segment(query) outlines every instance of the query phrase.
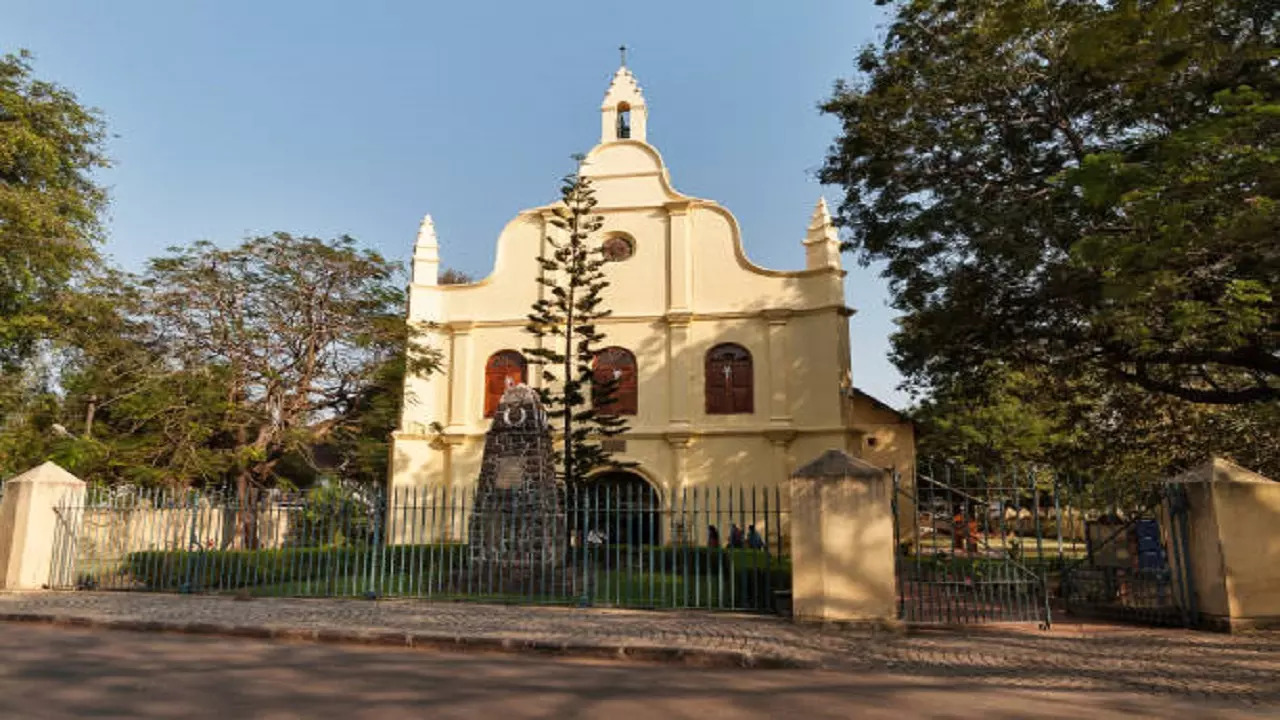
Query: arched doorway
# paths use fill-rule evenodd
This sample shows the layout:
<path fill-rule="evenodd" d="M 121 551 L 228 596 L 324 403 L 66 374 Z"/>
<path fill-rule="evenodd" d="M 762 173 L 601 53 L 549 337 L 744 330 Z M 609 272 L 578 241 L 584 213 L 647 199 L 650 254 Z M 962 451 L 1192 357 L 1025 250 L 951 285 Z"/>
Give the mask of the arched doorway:
<path fill-rule="evenodd" d="M 589 544 L 658 545 L 662 543 L 661 504 L 657 492 L 645 478 L 637 473 L 624 470 L 606 471 L 590 478 L 583 487 L 574 514 L 578 516 L 576 525 L 584 531 L 581 537 Z"/>

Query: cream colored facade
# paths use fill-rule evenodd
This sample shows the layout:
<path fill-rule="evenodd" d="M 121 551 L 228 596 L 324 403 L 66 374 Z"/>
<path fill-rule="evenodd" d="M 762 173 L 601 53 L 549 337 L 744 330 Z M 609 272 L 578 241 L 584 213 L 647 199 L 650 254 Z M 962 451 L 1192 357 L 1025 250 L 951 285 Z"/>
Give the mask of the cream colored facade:
<path fill-rule="evenodd" d="M 850 342 L 838 238 L 824 201 L 820 200 L 796 249 L 805 256 L 803 270 L 777 271 L 756 266 L 744 255 L 739 224 L 728 210 L 712 201 L 684 195 L 674 188 L 659 151 L 646 141 L 648 122 L 645 100 L 631 72 L 624 66 L 616 72 L 601 107 L 601 141 L 587 155 L 582 170 L 593 179 L 604 227 L 600 238 L 623 235 L 635 249 L 630 259 L 610 263 L 606 303 L 614 315 L 602 324 L 609 345 L 629 349 L 637 359 L 638 407 L 619 458 L 636 463 L 635 469 L 667 500 L 684 488 L 732 485 L 784 487 L 794 468 L 827 450 L 838 449 L 865 458 L 870 436 L 876 436 L 873 462 L 910 462 L 915 452 L 910 426 L 861 399 L 851 385 Z M 487 421 L 483 412 L 486 361 L 495 353 L 530 347 L 535 341 L 523 328 L 531 304 L 543 289 L 535 280 L 540 271 L 536 259 L 557 229 L 549 222 L 550 205 L 521 212 L 500 233 L 492 275 L 474 284 L 439 286 L 440 249 L 430 217 L 424 218 L 415 247 L 409 313 L 412 322 L 433 327 L 426 340 L 443 352 L 444 371 L 406 380 L 406 406 L 392 448 L 391 487 L 434 485 L 470 487 L 478 474 Z M 754 409 L 750 414 L 708 414 L 704 405 L 704 362 L 708 350 L 720 343 L 738 343 L 752 355 Z M 629 137 L 619 137 L 619 110 L 629 113 Z M 530 385 L 540 384 L 536 367 L 530 367 Z"/>

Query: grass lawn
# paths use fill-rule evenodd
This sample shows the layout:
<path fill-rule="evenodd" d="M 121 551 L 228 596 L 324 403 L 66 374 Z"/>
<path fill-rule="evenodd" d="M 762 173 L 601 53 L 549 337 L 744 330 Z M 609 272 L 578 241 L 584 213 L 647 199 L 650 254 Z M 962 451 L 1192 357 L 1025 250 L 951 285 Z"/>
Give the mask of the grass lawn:
<path fill-rule="evenodd" d="M 1038 559 L 1055 560 L 1059 557 L 1059 547 L 1056 538 L 1043 540 L 1038 548 L 1034 538 L 1016 538 L 1018 557 L 1029 561 Z M 949 535 L 933 535 L 920 538 L 919 546 L 925 556 L 941 553 L 951 554 L 954 550 L 953 538 Z M 1001 541 L 998 537 L 978 544 L 979 556 L 994 554 L 1003 556 L 1015 550 L 1015 540 Z M 1083 542 L 1064 540 L 1061 546 L 1061 556 L 1066 559 L 1083 559 L 1087 553 L 1087 545 Z"/>
<path fill-rule="evenodd" d="M 452 578 L 423 576 L 409 573 L 394 573 L 372 578 L 365 574 L 257 585 L 222 592 L 226 594 L 245 594 L 258 597 L 366 597 L 372 593 L 380 597 L 427 598 L 443 601 L 466 601 L 512 603 L 526 602 L 580 604 L 586 598 L 590 605 L 644 608 L 765 609 L 771 606 L 773 590 L 784 590 L 769 583 L 781 584 L 762 573 L 703 575 L 617 570 L 595 570 L 587 574 L 585 583 L 581 572 L 567 573 L 551 582 L 549 578 L 535 578 L 526 584 L 506 584 L 490 578 L 456 575 Z"/>

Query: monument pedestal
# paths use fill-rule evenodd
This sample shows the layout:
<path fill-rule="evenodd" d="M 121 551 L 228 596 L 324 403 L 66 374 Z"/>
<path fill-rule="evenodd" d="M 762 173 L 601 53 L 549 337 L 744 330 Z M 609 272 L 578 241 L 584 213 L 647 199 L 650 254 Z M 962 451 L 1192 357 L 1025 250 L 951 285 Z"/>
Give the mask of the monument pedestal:
<path fill-rule="evenodd" d="M 504 393 L 486 437 L 483 458 L 473 507 L 468 521 L 471 571 L 493 590 L 526 592 L 546 585 L 564 565 L 567 549 L 567 530 L 564 487 L 557 480 L 553 463 L 550 430 L 544 410 L 535 391 L 524 385 L 514 385 Z"/>

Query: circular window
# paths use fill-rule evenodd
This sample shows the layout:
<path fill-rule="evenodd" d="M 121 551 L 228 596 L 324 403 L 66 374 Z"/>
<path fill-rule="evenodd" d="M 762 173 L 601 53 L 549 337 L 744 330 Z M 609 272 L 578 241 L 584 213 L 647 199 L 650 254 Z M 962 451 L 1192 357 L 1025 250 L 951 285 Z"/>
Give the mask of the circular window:
<path fill-rule="evenodd" d="M 619 235 L 609 237 L 605 240 L 602 246 L 602 251 L 606 260 L 612 262 L 619 262 L 629 259 L 634 253 L 634 243 L 627 237 Z"/>

